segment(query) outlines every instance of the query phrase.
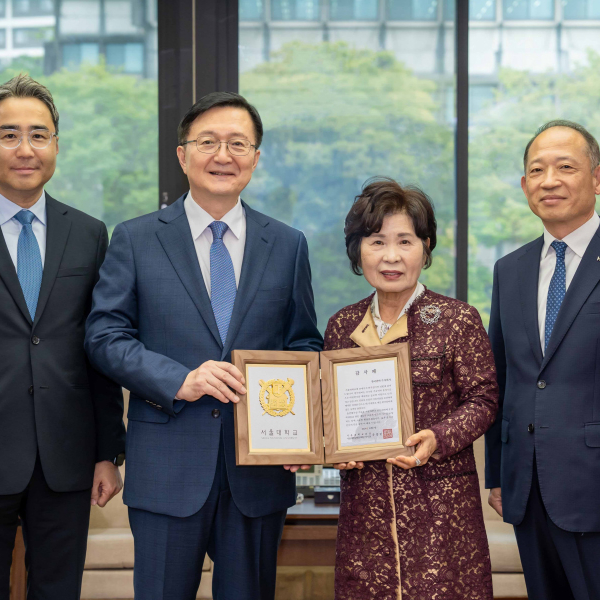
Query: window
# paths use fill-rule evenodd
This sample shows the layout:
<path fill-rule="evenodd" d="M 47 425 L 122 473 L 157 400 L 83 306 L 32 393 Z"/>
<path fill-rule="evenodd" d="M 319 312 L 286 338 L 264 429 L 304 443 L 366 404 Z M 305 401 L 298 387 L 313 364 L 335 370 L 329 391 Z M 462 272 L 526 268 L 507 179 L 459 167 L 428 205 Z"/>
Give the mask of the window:
<path fill-rule="evenodd" d="M 138 26 L 135 9 L 136 4 L 134 0 L 104 0 L 105 26 L 105 30 L 106 34 L 129 34 L 142 33 L 143 29 Z"/>
<path fill-rule="evenodd" d="M 13 43 L 15 48 L 30 48 L 43 47 L 46 42 L 52 40 L 54 33 L 53 28 L 17 28 L 13 30 Z"/>
<path fill-rule="evenodd" d="M 144 63 L 144 49 L 143 44 L 137 43 L 130 43 L 128 44 L 107 44 L 106 51 L 106 61 L 107 65 L 121 69 L 126 73 L 139 74 L 143 73 Z"/>
<path fill-rule="evenodd" d="M 554 18 L 554 0 L 504 0 L 503 4 L 504 12 L 504 18 L 507 20 L 550 20 Z"/>
<path fill-rule="evenodd" d="M 388 8 L 388 18 L 397 21 L 437 21 L 438 15 L 438 6 L 441 0 L 387 0 Z"/>
<path fill-rule="evenodd" d="M 0 64 L 0 79 L 5 82 L 17 72 L 26 72 L 49 88 L 52 93 L 60 114 L 60 148 L 56 172 L 45 188 L 59 200 L 104 221 L 110 233 L 119 222 L 156 210 L 158 198 L 158 87 L 155 72 L 147 66 L 155 61 L 156 49 L 156 15 L 149 13 L 142 23 L 145 34 L 143 42 L 138 35 L 129 42 L 128 35 L 111 36 L 100 27 L 100 2 L 95 0 L 61 0 L 58 27 L 13 29 L 12 62 Z M 104 2 L 104 7 L 114 8 L 120 4 L 123 27 L 138 30 L 140 14 L 131 10 L 132 2 Z M 0 45 L 11 42 L 11 36 L 0 30 Z M 36 17 L 36 22 L 52 22 L 54 17 Z M 23 48 L 22 53 L 14 52 L 14 48 Z M 30 2 L 30 10 L 36 3 Z"/>
<path fill-rule="evenodd" d="M 6 29 L 0 29 L 0 49 L 5 49 L 6 47 Z"/>
<path fill-rule="evenodd" d="M 6 0 L 0 0 L 0 18 L 4 18 L 6 15 Z"/>
<path fill-rule="evenodd" d="M 264 6 L 263 5 L 263 0 L 239 0 L 239 18 L 241 21 L 252 20 L 261 20 L 263 17 Z"/>
<path fill-rule="evenodd" d="M 99 46 L 97 43 L 83 43 L 81 44 L 67 44 L 63 45 L 63 65 L 71 70 L 77 70 L 82 64 L 97 65 L 100 57 Z"/>
<path fill-rule="evenodd" d="M 496 0 L 470 0 L 469 7 L 469 19 L 473 21 L 491 21 L 496 20 Z M 448 21 L 454 21 L 455 17 L 456 0 L 444 0 L 444 19 Z"/>
<path fill-rule="evenodd" d="M 520 184 L 524 169 L 522 159 L 525 146 L 538 127 L 552 119 L 562 118 L 579 122 L 596 137 L 600 137 L 599 123 L 596 118 L 598 103 L 596 89 L 600 64 L 600 25 L 562 21 L 545 27 L 521 25 L 509 34 L 509 28 L 505 28 L 502 36 L 475 37 L 476 27 L 470 31 L 470 60 L 479 65 L 478 77 L 487 79 L 476 91 L 472 76 L 469 137 L 469 302 L 478 308 L 486 324 L 489 317 L 494 263 L 501 257 L 540 236 L 543 230 L 541 222 L 530 210 Z M 563 18 L 576 15 L 575 8 L 588 10 L 592 2 L 563 2 Z M 473 61 L 488 52 L 494 54 L 495 61 Z M 504 4 L 504 11 L 515 2 L 510 0 Z"/>
<path fill-rule="evenodd" d="M 13 0 L 13 16 L 17 17 L 24 16 L 33 16 L 54 15 L 54 0 Z"/>
<path fill-rule="evenodd" d="M 271 7 L 272 19 L 285 21 L 290 20 L 305 20 L 312 21 L 320 19 L 320 4 L 319 0 L 272 0 Z"/>
<path fill-rule="evenodd" d="M 378 17 L 378 0 L 330 0 L 331 20 L 376 20 Z"/>
<path fill-rule="evenodd" d="M 600 0 L 563 0 L 563 14 L 565 19 L 570 20 L 577 20 L 596 19 L 600 20 Z"/>
<path fill-rule="evenodd" d="M 260 111 L 265 130 L 260 161 L 243 198 L 249 205 L 302 230 L 308 238 L 319 327 L 323 331 L 330 316 L 340 308 L 367 296 L 372 291 L 364 279 L 351 273 L 344 242 L 344 218 L 364 182 L 374 176 L 390 176 L 404 184 L 420 185 L 435 202 L 439 226 L 433 266 L 422 273 L 422 281 L 439 293 L 454 295 L 454 229 L 455 225 L 454 186 L 454 71 L 452 31 L 441 33 L 437 22 L 419 32 L 419 44 L 403 29 L 385 28 L 357 13 L 358 2 L 345 4 L 346 13 L 340 13 L 342 3 L 336 3 L 337 17 L 364 19 L 359 27 L 329 25 L 329 41 L 323 41 L 321 26 L 300 28 L 282 23 L 270 32 L 271 54 L 263 54 L 255 64 L 242 58 L 249 47 L 264 48 L 265 29 L 241 26 L 240 61 L 240 92 Z M 333 16 L 334 1 L 323 5 Z"/>

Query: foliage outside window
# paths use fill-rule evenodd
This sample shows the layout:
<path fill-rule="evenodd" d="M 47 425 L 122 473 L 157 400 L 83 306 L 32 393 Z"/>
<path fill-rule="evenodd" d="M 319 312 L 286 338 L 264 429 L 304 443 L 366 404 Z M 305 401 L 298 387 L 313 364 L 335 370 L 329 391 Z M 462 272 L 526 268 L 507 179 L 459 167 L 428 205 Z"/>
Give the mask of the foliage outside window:
<path fill-rule="evenodd" d="M 243 197 L 251 206 L 304 231 L 309 242 L 319 328 L 324 329 L 328 318 L 341 307 L 365 297 L 371 291 L 364 279 L 351 273 L 345 251 L 343 227 L 345 216 L 367 178 L 379 175 L 390 176 L 405 184 L 420 184 L 436 204 L 438 223 L 438 241 L 432 268 L 423 272 L 422 281 L 438 292 L 452 295 L 454 287 L 454 254 L 453 127 L 440 119 L 436 83 L 416 76 L 390 53 L 353 49 L 343 42 L 312 45 L 294 42 L 286 45 L 267 62 L 240 75 L 240 91 L 257 107 L 263 118 L 265 133 L 259 165 Z"/>
<path fill-rule="evenodd" d="M 59 200 L 103 220 L 111 232 L 118 223 L 155 210 L 158 196 L 158 90 L 157 81 L 113 72 L 102 63 L 92 66 L 85 64 L 73 71 L 64 70 L 45 76 L 42 70 L 42 60 L 22 57 L 0 72 L 0 81 L 4 82 L 20 72 L 27 72 L 50 89 L 60 113 L 59 148 L 56 172 L 46 187 L 47 191 Z"/>

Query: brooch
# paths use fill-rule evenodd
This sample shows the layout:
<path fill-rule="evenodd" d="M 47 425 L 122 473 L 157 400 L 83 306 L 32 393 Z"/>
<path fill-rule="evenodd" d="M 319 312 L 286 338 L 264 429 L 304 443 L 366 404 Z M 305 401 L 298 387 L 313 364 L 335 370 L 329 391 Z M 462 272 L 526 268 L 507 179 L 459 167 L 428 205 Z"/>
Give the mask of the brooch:
<path fill-rule="evenodd" d="M 423 322 L 428 325 L 431 325 L 435 323 L 440 319 L 441 315 L 441 310 L 438 306 L 432 305 L 428 305 L 421 308 L 420 313 L 420 317 Z"/>

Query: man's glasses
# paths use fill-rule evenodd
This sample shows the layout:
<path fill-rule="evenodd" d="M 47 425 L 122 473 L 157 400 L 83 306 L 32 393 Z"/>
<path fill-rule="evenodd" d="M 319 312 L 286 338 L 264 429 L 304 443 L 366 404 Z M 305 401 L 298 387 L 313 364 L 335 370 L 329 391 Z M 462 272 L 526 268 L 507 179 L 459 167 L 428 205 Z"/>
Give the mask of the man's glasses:
<path fill-rule="evenodd" d="M 27 132 L 28 141 L 31 147 L 37 149 L 43 149 L 49 146 L 54 136 L 58 139 L 57 134 L 44 129 L 38 129 Z M 7 149 L 15 149 L 21 145 L 23 138 L 25 134 L 21 131 L 13 129 L 0 129 L 0 146 Z"/>
<path fill-rule="evenodd" d="M 229 139 L 226 143 L 209 136 L 200 136 L 195 140 L 189 140 L 181 144 L 183 145 L 195 143 L 199 152 L 206 154 L 213 154 L 219 151 L 222 143 L 226 144 L 230 154 L 237 156 L 244 156 L 249 154 L 251 147 L 256 147 L 246 139 L 240 138 Z"/>

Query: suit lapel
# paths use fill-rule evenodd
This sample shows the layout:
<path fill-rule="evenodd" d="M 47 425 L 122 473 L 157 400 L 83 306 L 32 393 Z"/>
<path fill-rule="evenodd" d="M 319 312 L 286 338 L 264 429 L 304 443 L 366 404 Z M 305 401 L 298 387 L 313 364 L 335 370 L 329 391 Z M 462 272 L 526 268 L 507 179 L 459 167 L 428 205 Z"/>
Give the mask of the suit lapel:
<path fill-rule="evenodd" d="M 560 308 L 541 368 L 543 369 L 552 357 L 587 299 L 600 280 L 600 263 L 597 259 L 600 255 L 600 228 L 593 237 L 584 254 L 571 283 Z"/>
<path fill-rule="evenodd" d="M 229 352 L 245 316 L 256 294 L 260 283 L 276 237 L 269 233 L 267 227 L 269 221 L 243 203 L 246 214 L 246 241 L 242 269 L 240 279 L 227 336 L 223 350 L 223 357 Z"/>
<path fill-rule="evenodd" d="M 55 281 L 66 245 L 71 226 L 71 221 L 65 216 L 69 210 L 66 206 L 59 203 L 46 194 L 46 216 L 47 220 L 46 235 L 46 249 L 43 273 L 37 307 L 34 322 L 34 326 L 38 323 L 42 315 Z"/>
<path fill-rule="evenodd" d="M 0 276 L 12 297 L 30 325 L 33 319 L 31 319 L 17 274 L 15 266 L 12 260 L 4 237 L 0 230 Z"/>
<path fill-rule="evenodd" d="M 159 213 L 159 219 L 167 225 L 157 231 L 157 236 L 173 267 L 213 336 L 221 347 L 222 344 L 213 311 L 201 271 L 188 220 L 185 213 L 183 201 L 186 196 L 182 196 L 173 204 Z"/>
<path fill-rule="evenodd" d="M 525 327 L 533 353 L 536 359 L 538 364 L 542 363 L 543 358 L 540 339 L 538 317 L 538 309 L 537 305 L 538 295 L 538 286 L 541 252 L 543 245 L 543 236 L 536 240 L 524 254 L 519 258 L 518 265 L 520 285 L 519 287 Z"/>

